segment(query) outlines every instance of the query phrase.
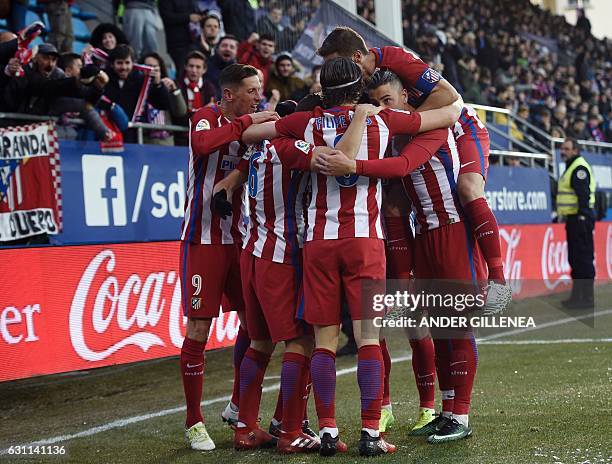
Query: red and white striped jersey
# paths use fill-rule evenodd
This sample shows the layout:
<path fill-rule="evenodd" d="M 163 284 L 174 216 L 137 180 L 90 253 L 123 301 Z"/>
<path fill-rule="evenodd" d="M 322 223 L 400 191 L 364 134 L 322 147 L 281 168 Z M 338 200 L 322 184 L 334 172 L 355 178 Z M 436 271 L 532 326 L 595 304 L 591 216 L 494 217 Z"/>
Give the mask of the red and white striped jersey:
<path fill-rule="evenodd" d="M 302 141 L 290 146 L 276 142 L 265 141 L 251 148 L 245 156 L 248 164 L 240 163 L 240 169 L 245 172 L 248 168 L 248 181 L 246 187 L 249 216 L 243 248 L 257 257 L 280 263 L 294 264 L 298 262 L 300 249 L 303 245 L 303 237 L 306 211 L 305 198 L 307 181 L 305 173 L 286 164 L 282 164 L 277 150 L 293 150 L 295 155 L 305 157 L 312 148 Z"/>
<path fill-rule="evenodd" d="M 380 214 L 382 198 L 382 192 L 380 179 L 356 175 L 340 177 L 328 177 L 315 173 L 310 173 L 311 199 L 308 210 L 306 241 L 351 238 L 384 238 Z M 295 113 L 276 122 L 278 136 L 304 140 L 313 145 L 334 147 L 348 128 L 354 111 L 348 107 L 337 107 L 325 110 L 318 108 L 311 112 Z M 416 134 L 420 126 L 420 114 L 386 109 L 375 116 L 369 118 L 356 159 L 361 160 L 382 159 L 393 134 Z"/>
<path fill-rule="evenodd" d="M 251 117 L 246 115 L 231 121 L 223 115 L 220 107 L 215 106 L 202 108 L 191 117 L 190 126 L 188 180 L 184 219 L 182 229 L 181 240 L 203 244 L 226 244 L 241 243 L 244 230 L 242 210 L 242 190 L 236 191 L 233 196 L 233 214 L 224 220 L 212 208 L 213 186 L 236 168 L 247 148 L 239 141 L 242 131 L 251 124 Z"/>
<path fill-rule="evenodd" d="M 429 161 L 423 164 L 403 179 L 404 188 L 412 204 L 412 209 L 415 215 L 415 230 L 417 234 L 445 225 L 461 221 L 462 215 L 456 188 L 456 183 L 460 167 L 459 157 L 453 133 L 449 128 L 447 140 Z"/>
<path fill-rule="evenodd" d="M 453 127 L 454 136 L 456 140 L 466 134 L 470 135 L 475 138 L 479 134 L 486 134 L 488 138 L 488 132 L 483 122 L 479 118 L 475 109 L 470 106 L 464 106 L 458 121 L 457 121 Z"/>

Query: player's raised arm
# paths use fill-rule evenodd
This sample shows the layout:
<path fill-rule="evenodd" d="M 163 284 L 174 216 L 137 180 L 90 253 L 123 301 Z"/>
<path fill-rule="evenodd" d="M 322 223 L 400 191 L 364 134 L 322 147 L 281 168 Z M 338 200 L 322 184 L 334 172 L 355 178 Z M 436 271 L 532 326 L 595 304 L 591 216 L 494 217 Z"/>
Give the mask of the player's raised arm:
<path fill-rule="evenodd" d="M 447 128 L 453 125 L 458 119 L 464 106 L 463 100 L 460 96 L 451 104 L 438 109 L 426 110 L 424 111 L 421 106 L 417 109 L 421 116 L 421 122 L 419 132 L 424 132 L 440 128 Z"/>

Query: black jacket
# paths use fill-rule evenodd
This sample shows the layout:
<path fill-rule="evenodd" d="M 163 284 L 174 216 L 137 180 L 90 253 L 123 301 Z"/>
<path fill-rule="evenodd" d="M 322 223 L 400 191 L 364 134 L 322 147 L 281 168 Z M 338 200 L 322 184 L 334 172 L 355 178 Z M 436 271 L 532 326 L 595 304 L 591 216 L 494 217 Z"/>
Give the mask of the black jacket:
<path fill-rule="evenodd" d="M 164 0 L 159 2 L 159 9 L 160 15 L 164 24 L 167 45 L 168 49 L 181 48 L 189 47 L 192 43 L 190 32 L 189 30 L 190 14 L 198 12 L 197 2 L 194 0 Z"/>
<path fill-rule="evenodd" d="M 29 64 L 24 70 L 24 77 L 12 78 L 3 90 L 2 108 L 7 111 L 39 115 L 45 115 L 49 113 L 55 99 L 61 97 L 83 98 L 93 103 L 99 99 L 101 92 L 95 88 L 81 85 L 78 79 L 74 77 L 66 77 L 61 69 L 55 68 L 48 78 L 36 70 Z"/>
<path fill-rule="evenodd" d="M 255 31 L 255 13 L 248 0 L 218 0 L 217 2 L 221 9 L 226 34 L 231 34 L 237 37 L 240 42 L 246 40 L 251 33 Z"/>
<path fill-rule="evenodd" d="M 122 87 L 120 87 L 118 77 L 112 70 L 107 71 L 110 79 L 104 90 L 104 95 L 124 109 L 129 119 L 131 121 L 137 104 L 139 95 L 144 81 L 144 75 L 139 71 L 132 71 Z M 163 84 L 156 86 L 152 83 L 149 89 L 148 101 L 154 107 L 161 110 L 170 110 L 170 94 Z M 134 143 L 137 141 L 137 132 L 133 129 L 129 129 L 123 134 L 125 142 Z"/>

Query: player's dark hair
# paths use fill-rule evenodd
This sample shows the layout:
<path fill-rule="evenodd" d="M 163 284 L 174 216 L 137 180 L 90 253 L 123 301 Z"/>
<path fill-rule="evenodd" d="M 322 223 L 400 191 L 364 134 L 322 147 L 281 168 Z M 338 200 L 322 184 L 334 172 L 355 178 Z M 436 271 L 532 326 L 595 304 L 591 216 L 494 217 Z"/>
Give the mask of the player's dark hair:
<path fill-rule="evenodd" d="M 117 60 L 124 60 L 128 58 L 135 59 L 135 55 L 134 51 L 131 46 L 124 44 L 118 44 L 109 54 L 109 58 L 110 64 Z"/>
<path fill-rule="evenodd" d="M 315 94 L 310 94 L 302 98 L 296 107 L 295 112 L 310 111 L 314 110 L 318 106 L 323 106 L 323 101 L 322 96 L 318 93 L 313 93 Z"/>
<path fill-rule="evenodd" d="M 377 70 L 370 78 L 367 83 L 367 90 L 374 90 L 384 85 L 389 84 L 399 85 L 403 89 L 403 85 L 400 78 L 396 74 L 391 71 L 387 70 Z"/>
<path fill-rule="evenodd" d="M 350 27 L 343 26 L 337 27 L 325 38 L 321 46 L 316 53 L 324 58 L 329 55 L 336 54 L 343 57 L 350 57 L 357 51 L 367 55 L 369 51 L 362 36 Z"/>
<path fill-rule="evenodd" d="M 327 108 L 347 104 L 354 104 L 358 102 L 363 91 L 364 85 L 361 69 L 351 59 L 344 57 L 337 57 L 325 62 L 322 67 L 320 77 L 322 88 L 324 106 Z"/>
<path fill-rule="evenodd" d="M 219 77 L 219 82 L 222 89 L 229 87 L 234 88 L 240 85 L 243 79 L 258 75 L 257 70 L 253 66 L 235 63 L 236 64 L 231 64 L 223 69 Z"/>

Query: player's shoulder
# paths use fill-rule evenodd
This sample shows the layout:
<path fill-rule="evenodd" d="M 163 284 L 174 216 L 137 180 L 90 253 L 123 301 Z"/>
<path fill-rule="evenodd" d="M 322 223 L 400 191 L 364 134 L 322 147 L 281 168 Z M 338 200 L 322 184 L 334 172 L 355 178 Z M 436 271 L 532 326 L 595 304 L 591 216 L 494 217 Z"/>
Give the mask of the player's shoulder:
<path fill-rule="evenodd" d="M 191 118 L 191 122 L 194 127 L 195 131 L 203 130 L 207 130 L 218 125 L 217 121 L 222 115 L 220 110 L 216 104 L 215 105 L 207 106 L 201 108 L 194 112 Z"/>
<path fill-rule="evenodd" d="M 415 52 L 402 47 L 396 46 L 386 46 L 382 47 L 377 47 L 369 49 L 378 56 L 379 62 L 382 61 L 385 56 L 396 57 L 400 57 L 408 62 L 413 61 L 422 61 L 418 54 Z"/>

